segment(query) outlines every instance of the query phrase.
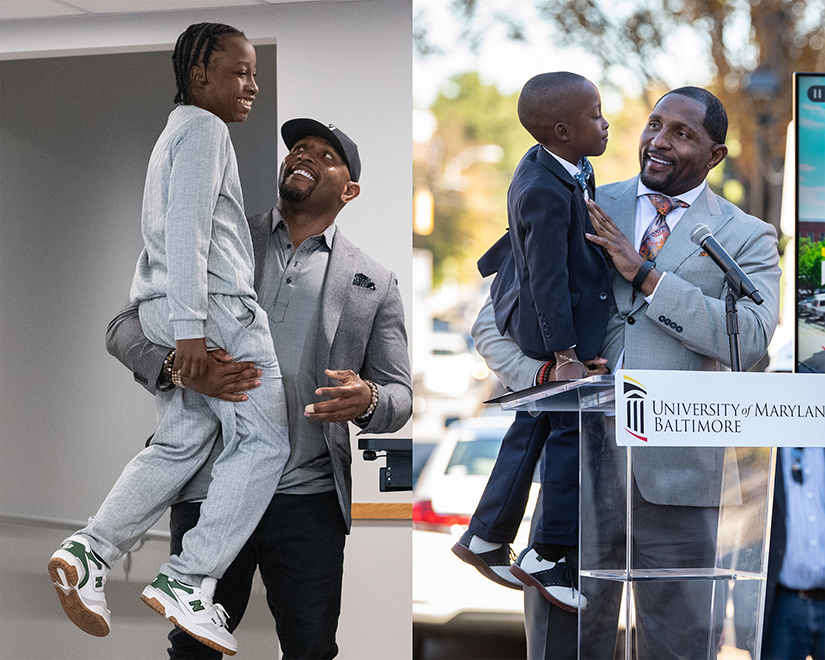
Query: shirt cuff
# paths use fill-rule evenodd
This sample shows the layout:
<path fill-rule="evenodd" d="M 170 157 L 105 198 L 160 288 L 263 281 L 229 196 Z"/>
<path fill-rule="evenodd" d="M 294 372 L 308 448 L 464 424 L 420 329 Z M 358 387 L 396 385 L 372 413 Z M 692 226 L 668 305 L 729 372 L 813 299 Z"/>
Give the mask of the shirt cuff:
<path fill-rule="evenodd" d="M 645 296 L 645 301 L 649 304 L 651 304 L 654 297 L 660 285 L 667 273 L 663 272 L 660 276 L 655 288 L 653 292 L 649 296 Z"/>
<path fill-rule="evenodd" d="M 196 339 L 205 338 L 205 321 L 197 319 L 191 320 L 181 320 L 173 321 L 174 336 L 176 340 Z"/>

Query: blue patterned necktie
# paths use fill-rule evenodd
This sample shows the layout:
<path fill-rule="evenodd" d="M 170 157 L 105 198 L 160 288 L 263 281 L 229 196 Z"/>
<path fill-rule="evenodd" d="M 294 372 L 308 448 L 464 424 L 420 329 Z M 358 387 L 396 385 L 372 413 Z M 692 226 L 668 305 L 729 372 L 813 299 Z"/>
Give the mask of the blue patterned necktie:
<path fill-rule="evenodd" d="M 583 157 L 581 161 L 582 166 L 580 171 L 576 172 L 573 176 L 578 183 L 584 193 L 589 194 L 587 190 L 587 181 L 592 176 L 593 172 L 592 166 L 587 158 Z"/>

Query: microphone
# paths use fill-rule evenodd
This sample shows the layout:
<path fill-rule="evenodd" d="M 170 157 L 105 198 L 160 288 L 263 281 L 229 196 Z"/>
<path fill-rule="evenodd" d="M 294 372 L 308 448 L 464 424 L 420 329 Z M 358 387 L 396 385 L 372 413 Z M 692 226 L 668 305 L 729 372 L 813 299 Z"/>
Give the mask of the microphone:
<path fill-rule="evenodd" d="M 759 306 L 764 300 L 751 280 L 716 239 L 707 225 L 698 223 L 693 229 L 691 235 L 691 241 L 703 248 L 723 272 L 730 286 L 736 291 L 748 297 Z"/>

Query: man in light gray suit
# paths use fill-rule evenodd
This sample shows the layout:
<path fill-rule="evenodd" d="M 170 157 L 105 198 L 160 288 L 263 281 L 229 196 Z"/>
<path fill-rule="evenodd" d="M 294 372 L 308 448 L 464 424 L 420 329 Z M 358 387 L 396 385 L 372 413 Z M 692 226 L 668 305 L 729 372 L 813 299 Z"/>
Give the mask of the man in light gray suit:
<path fill-rule="evenodd" d="M 280 168 L 278 205 L 266 214 L 249 218 L 255 261 L 255 291 L 268 318 L 285 385 L 291 453 L 276 493 L 252 537 L 219 582 L 214 599 L 228 611 L 230 631 L 235 629 L 244 613 L 256 568 L 260 569 L 284 658 L 333 658 L 337 652 L 335 636 L 340 611 L 344 540 L 351 526 L 351 454 L 348 422 L 353 422 L 364 433 L 390 433 L 402 427 L 411 416 L 412 392 L 403 309 L 396 276 L 349 242 L 333 222 L 342 208 L 359 195 L 360 157 L 353 141 L 338 128 L 309 119 L 286 121 L 281 132 L 289 151 Z M 148 343 L 141 330 L 136 306 L 128 306 L 110 323 L 106 346 L 150 392 L 174 387 L 171 369 L 174 351 Z M 246 400 L 245 390 L 258 386 L 260 373 L 252 363 L 235 363 L 223 351 L 215 351 L 208 374 L 197 380 L 183 379 L 182 385 L 207 395 L 234 401 Z M 181 494 L 171 513 L 172 553 L 179 552 L 184 533 L 196 523 L 218 445 L 211 458 Z M 170 634 L 169 658 L 218 658 L 222 655 L 176 629 Z"/>
<path fill-rule="evenodd" d="M 704 179 L 726 156 L 727 115 L 717 98 L 701 88 L 687 87 L 668 92 L 655 106 L 640 137 L 640 175 L 627 181 L 599 187 L 590 209 L 596 235 L 587 236 L 609 255 L 613 300 L 602 352 L 608 369 L 719 370 L 730 364 L 725 308 L 726 285 L 722 271 L 689 237 L 696 224 L 706 224 L 756 286 L 765 301 L 761 306 L 744 299 L 738 305 L 743 370 L 754 366 L 765 353 L 778 321 L 780 273 L 775 228 L 744 212 L 712 192 Z M 633 451 L 634 516 L 645 516 L 644 538 L 636 537 L 634 566 L 641 568 L 712 565 L 723 467 L 724 449 L 648 448 Z M 639 657 L 670 658 L 702 658 L 707 641 L 710 595 L 707 589 L 672 581 L 637 605 Z M 576 619 L 527 590 L 524 594 L 529 658 L 576 658 Z M 472 330 L 476 346 L 505 385 L 514 390 L 529 388 L 543 363 L 525 358 L 511 338 L 498 334 L 489 300 Z M 583 657 L 610 658 L 616 638 L 615 618 L 608 618 L 614 627 L 598 631 L 587 640 L 590 647 Z M 593 607 L 618 607 L 613 594 L 587 594 Z M 655 240 L 660 238 L 653 257 L 640 255 L 639 249 Z M 679 627 L 665 628 L 668 621 L 680 621 Z M 661 195 L 671 198 L 663 209 Z M 508 258 L 502 258 L 502 268 L 508 267 Z"/>

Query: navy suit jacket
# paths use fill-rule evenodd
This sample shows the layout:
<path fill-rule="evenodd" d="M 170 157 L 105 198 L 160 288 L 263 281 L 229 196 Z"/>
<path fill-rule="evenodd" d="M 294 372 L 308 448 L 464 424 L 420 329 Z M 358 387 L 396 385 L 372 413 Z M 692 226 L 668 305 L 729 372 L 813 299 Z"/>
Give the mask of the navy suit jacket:
<path fill-rule="evenodd" d="M 585 232 L 594 233 L 579 185 L 557 160 L 540 145 L 535 145 L 525 155 L 515 171 L 508 193 L 508 234 L 498 241 L 479 261 L 479 268 L 483 276 L 498 272 L 491 288 L 497 326 L 502 335 L 506 331 L 514 338 L 525 355 L 540 359 L 549 359 L 555 351 L 575 346 L 578 359 L 587 360 L 596 356 L 603 342 L 610 306 L 611 289 L 609 272 L 602 250 L 585 238 Z"/>

